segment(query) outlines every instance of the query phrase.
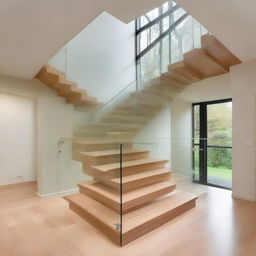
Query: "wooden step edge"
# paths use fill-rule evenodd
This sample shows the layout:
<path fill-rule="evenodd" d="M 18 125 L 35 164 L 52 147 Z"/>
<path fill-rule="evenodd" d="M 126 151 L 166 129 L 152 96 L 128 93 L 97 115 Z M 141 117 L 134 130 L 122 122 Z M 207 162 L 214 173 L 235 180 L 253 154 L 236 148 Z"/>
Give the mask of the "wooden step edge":
<path fill-rule="evenodd" d="M 177 204 L 175 205 L 171 204 L 171 199 L 169 202 L 168 198 L 165 203 L 166 208 L 170 205 L 173 207 L 165 210 L 160 212 L 162 213 L 157 214 L 157 208 L 159 207 L 159 203 L 157 201 L 153 202 L 147 206 L 146 205 L 144 209 L 142 208 L 135 211 L 127 214 L 123 216 L 123 224 L 122 231 L 123 229 L 122 245 L 128 244 L 133 241 L 151 231 L 169 222 L 179 216 L 190 210 L 196 206 L 196 201 L 197 197 L 190 195 L 187 200 L 185 199 Z M 131 217 L 136 215 L 140 217 L 143 216 L 142 222 L 135 225 L 129 225 L 128 221 Z M 150 218 L 145 218 L 145 209 L 150 213 L 151 212 L 155 215 Z"/>
<path fill-rule="evenodd" d="M 201 43 L 202 47 L 201 48 L 205 50 L 210 56 L 220 62 L 224 66 L 229 69 L 231 66 L 236 65 L 241 63 L 241 60 L 237 57 L 227 48 L 215 37 L 214 36 L 209 34 L 206 34 L 201 37 Z"/>
<path fill-rule="evenodd" d="M 113 189 L 109 189 L 105 186 L 99 183 L 94 183 L 94 181 L 89 181 L 78 184 L 80 192 L 81 193 L 86 195 L 110 208 L 112 210 L 120 214 L 121 209 L 120 205 L 121 201 L 121 196 L 122 196 L 122 213 L 124 214 L 129 212 L 133 210 L 134 208 L 144 204 L 155 199 L 171 192 L 176 189 L 176 184 L 169 181 L 151 185 L 131 191 L 132 192 L 122 193 L 122 194 L 118 191 Z"/>
<path fill-rule="evenodd" d="M 136 174 L 125 176 L 121 178 L 103 179 L 105 178 L 99 179 L 102 183 L 103 183 L 119 191 L 120 191 L 120 186 L 122 183 L 122 191 L 125 192 L 129 191 L 153 184 L 164 181 L 169 180 L 170 180 L 171 176 L 171 171 L 168 167 L 163 169 L 150 171 L 143 172 Z"/>
<path fill-rule="evenodd" d="M 169 160 L 163 159 L 151 159 L 151 161 L 137 160 L 125 161 L 124 160 L 122 164 L 123 174 L 125 176 L 130 175 L 132 174 L 127 174 L 125 173 L 129 171 L 129 169 L 133 170 L 137 167 L 138 169 L 142 171 L 140 172 L 147 171 L 149 167 L 151 170 L 158 169 L 162 167 L 167 163 L 169 162 Z M 105 174 L 110 173 L 110 178 L 112 174 L 116 172 L 119 173 L 120 169 L 120 164 L 105 164 L 103 165 L 99 165 L 89 166 L 91 167 L 87 169 L 92 171 L 90 173 L 93 177 L 97 176 L 98 175 L 100 176 Z M 93 172 L 95 172 L 95 176 L 93 176 Z M 138 172 L 133 172 L 136 173 L 140 173 Z M 115 176 L 118 177 L 119 175 Z M 108 177 L 108 175 L 105 176 Z"/>
<path fill-rule="evenodd" d="M 79 193 L 74 195 L 64 197 L 69 203 L 69 208 L 74 212 L 93 226 L 105 234 L 109 238 L 114 242 L 119 245 L 120 241 L 120 229 L 118 228 L 120 224 L 120 215 L 114 212 L 108 208 L 96 201 L 90 198 L 85 195 Z M 75 200 L 75 196 L 83 202 L 79 204 L 79 200 Z M 86 202 L 90 202 L 90 205 L 87 205 Z M 108 216 L 108 220 L 106 220 L 106 216 Z"/>

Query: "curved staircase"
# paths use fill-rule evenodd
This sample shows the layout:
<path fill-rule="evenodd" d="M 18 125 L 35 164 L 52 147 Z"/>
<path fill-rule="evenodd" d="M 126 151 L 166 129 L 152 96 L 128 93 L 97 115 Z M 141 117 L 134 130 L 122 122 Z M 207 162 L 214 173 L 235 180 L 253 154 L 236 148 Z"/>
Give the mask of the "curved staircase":
<path fill-rule="evenodd" d="M 169 160 L 152 158 L 149 151 L 134 149 L 132 139 L 143 126 L 148 123 L 181 92 L 192 83 L 214 76 L 229 72 L 229 67 L 240 63 L 240 60 L 229 51 L 215 38 L 208 34 L 202 37 L 202 47 L 184 54 L 183 61 L 170 65 L 167 72 L 152 81 L 142 89 L 132 93 L 109 112 L 100 117 L 98 122 L 85 125 L 79 128 L 75 133 L 75 139 L 73 143 L 73 159 L 82 162 L 84 171 L 94 179 L 87 181 L 83 181 L 78 184 L 80 192 L 66 197 L 69 202 L 70 209 L 103 232 L 117 244 L 124 245 L 193 208 L 196 202 L 196 196 L 191 194 L 176 190 L 176 185 L 171 180 L 171 169 L 165 166 Z M 45 71 L 37 76 L 53 88 L 52 81 L 56 82 L 56 77 L 51 79 L 43 78 L 46 73 Z M 120 178 L 120 153 L 121 155 L 121 163 L 122 178 Z M 122 155 L 120 151 L 120 144 L 124 145 Z M 63 79 L 65 74 L 61 74 L 57 79 Z"/>

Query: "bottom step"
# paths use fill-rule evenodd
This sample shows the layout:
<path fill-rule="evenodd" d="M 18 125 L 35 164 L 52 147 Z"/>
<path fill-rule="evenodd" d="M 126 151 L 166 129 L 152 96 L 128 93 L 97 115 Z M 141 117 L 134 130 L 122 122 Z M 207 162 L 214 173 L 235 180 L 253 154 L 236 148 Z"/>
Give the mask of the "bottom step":
<path fill-rule="evenodd" d="M 138 238 L 164 224 L 194 207 L 197 197 L 189 193 L 177 191 L 164 196 L 143 207 L 123 215 L 122 240 L 122 246 Z M 100 203 L 80 193 L 64 197 L 70 202 L 70 209 L 77 213 L 81 217 L 100 230 L 104 233 L 116 243 L 120 245 L 120 232 L 117 227 L 120 223 L 120 215 L 116 213 Z"/>

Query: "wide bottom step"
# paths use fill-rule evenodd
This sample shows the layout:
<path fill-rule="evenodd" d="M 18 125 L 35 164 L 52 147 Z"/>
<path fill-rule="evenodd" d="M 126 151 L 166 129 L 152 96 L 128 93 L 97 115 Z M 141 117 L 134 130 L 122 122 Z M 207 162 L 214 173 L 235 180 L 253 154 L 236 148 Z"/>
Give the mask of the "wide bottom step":
<path fill-rule="evenodd" d="M 122 220 L 122 246 L 132 241 L 157 228 L 173 219 L 191 209 L 195 206 L 195 202 L 197 197 L 189 193 L 176 191 L 171 193 L 148 204 L 143 207 L 123 215 Z M 120 229 L 118 228 L 121 222 L 120 215 L 98 202 L 80 193 L 65 197 L 69 201 L 70 209 L 101 231 L 105 234 L 117 244 L 120 245 Z"/>

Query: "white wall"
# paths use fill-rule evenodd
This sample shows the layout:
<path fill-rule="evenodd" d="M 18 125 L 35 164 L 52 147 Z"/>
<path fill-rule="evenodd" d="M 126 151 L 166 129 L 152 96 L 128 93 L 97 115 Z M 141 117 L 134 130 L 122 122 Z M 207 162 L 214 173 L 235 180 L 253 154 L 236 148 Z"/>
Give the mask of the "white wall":
<path fill-rule="evenodd" d="M 82 175 L 81 166 L 76 162 L 71 160 L 71 155 L 68 160 L 64 160 L 68 163 L 64 166 L 60 164 L 61 168 L 58 168 L 58 148 L 57 143 L 61 137 L 70 138 L 73 136 L 73 126 L 74 122 L 78 123 L 87 119 L 86 114 L 78 113 L 74 110 L 73 105 L 66 104 L 63 98 L 57 96 L 55 92 L 37 80 L 25 80 L 13 78 L 5 76 L 0 76 L 0 93 L 5 93 L 13 95 L 28 97 L 34 100 L 36 105 L 37 125 L 37 157 L 38 190 L 39 194 L 44 195 L 58 192 L 58 190 L 66 190 L 75 188 L 77 180 L 81 179 Z M 12 161 L 16 161 L 14 155 Z M 64 161 L 61 157 L 61 163 Z M 61 172 L 62 176 L 57 173 Z M 24 148 L 27 144 L 23 144 Z"/>
<path fill-rule="evenodd" d="M 26 181 L 36 180 L 36 156 L 37 158 L 36 149 L 36 112 L 34 99 L 4 94 L 0 94 L 0 140 L 1 144 L 0 151 L 0 185 Z"/>
<path fill-rule="evenodd" d="M 172 169 L 176 172 L 184 175 L 191 176 L 192 174 L 192 153 L 191 149 L 192 145 L 191 143 L 192 133 L 192 103 L 215 100 L 229 98 L 231 98 L 230 74 L 227 74 L 203 80 L 189 86 L 175 99 L 173 101 L 171 105 L 171 165 Z"/>
<path fill-rule="evenodd" d="M 135 148 L 142 149 L 148 149 L 150 152 L 151 157 L 156 157 L 160 158 L 169 159 L 170 157 L 170 135 L 171 125 L 170 112 L 170 108 L 166 108 L 158 114 L 157 115 L 153 120 L 143 127 L 143 129 L 137 135 L 134 139 L 135 144 Z"/>
<path fill-rule="evenodd" d="M 88 95 L 97 97 L 100 102 L 105 102 L 118 93 L 123 88 L 135 80 L 135 26 L 134 22 L 127 24 L 124 23 L 107 13 L 102 13 L 87 27 L 82 31 L 73 39 L 69 42 L 67 46 L 60 50 L 55 56 L 50 59 L 49 64 L 67 73 L 68 78 L 72 81 L 77 82 L 79 87 L 87 90 Z M 65 54 L 67 53 L 67 59 L 65 59 Z"/>
<path fill-rule="evenodd" d="M 233 103 L 233 195 L 236 197 L 256 201 L 256 165 L 255 161 L 256 153 L 255 149 L 256 127 L 256 100 L 255 96 L 256 92 L 256 61 L 252 61 L 235 66 L 231 70 L 231 83 Z"/>
<path fill-rule="evenodd" d="M 192 154 L 191 149 L 192 143 L 191 145 L 192 129 L 192 107 L 191 102 L 180 99 L 174 99 L 171 105 L 171 166 L 174 171 L 181 174 L 188 176 L 192 176 Z"/>

